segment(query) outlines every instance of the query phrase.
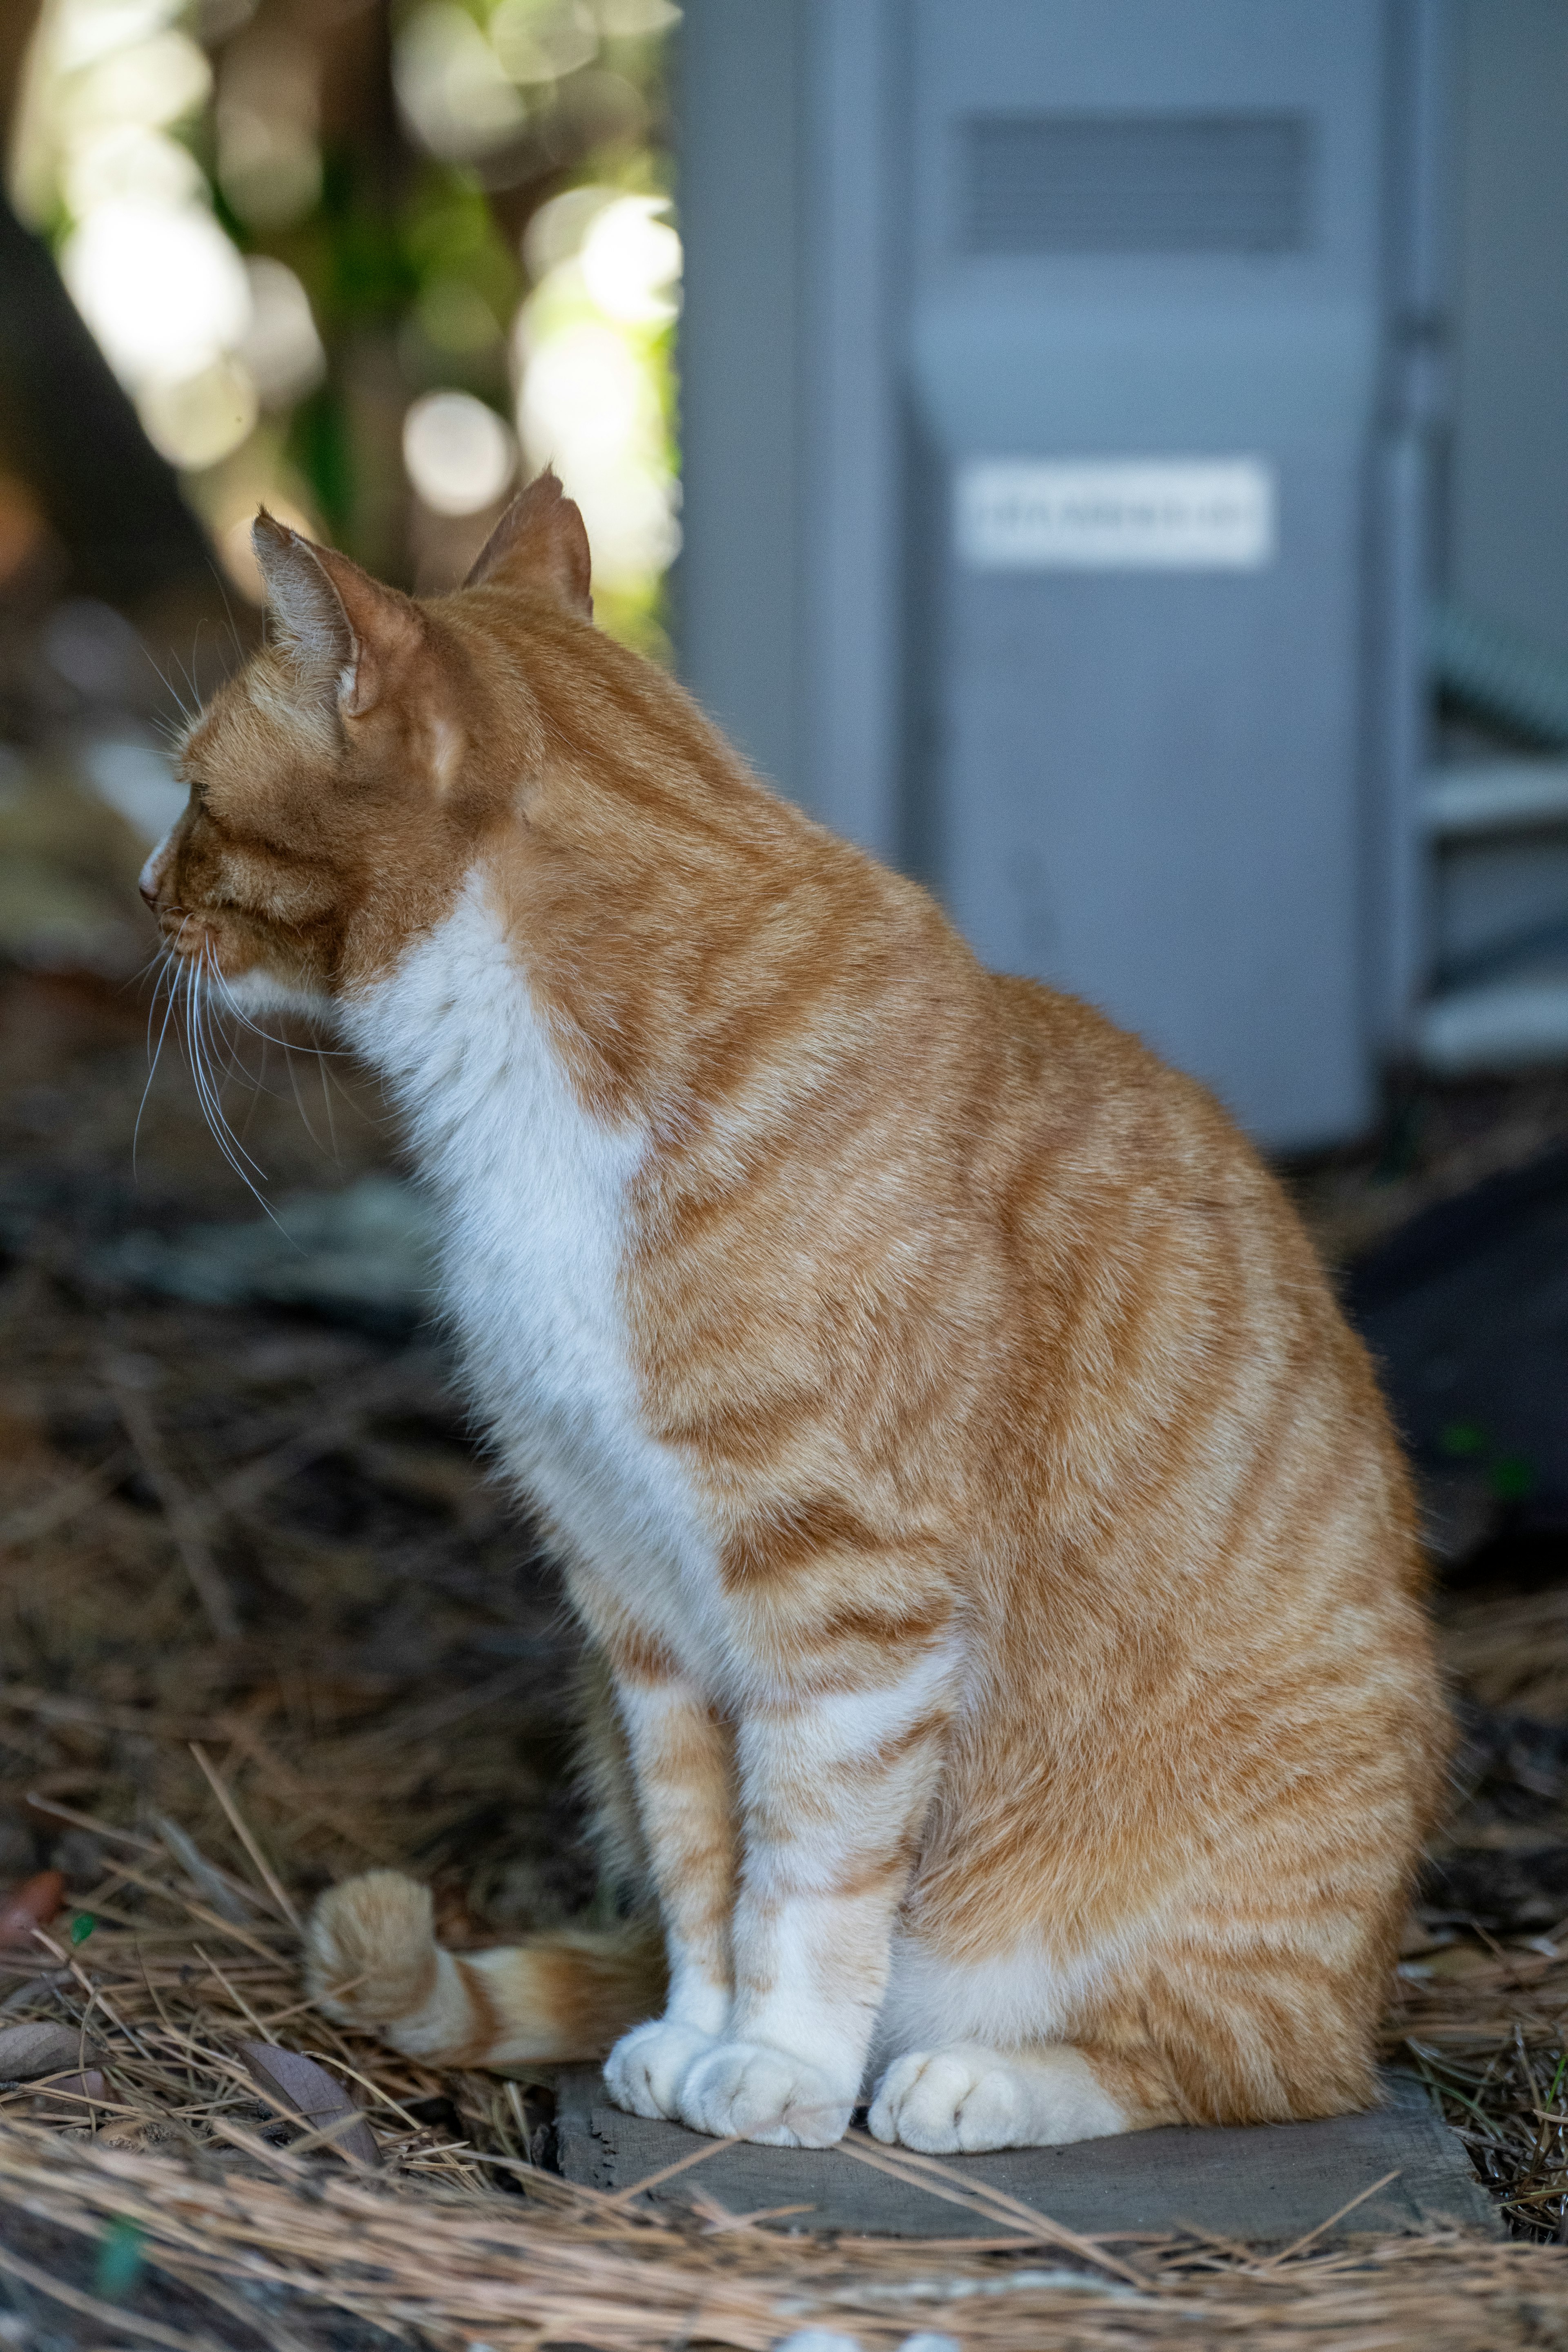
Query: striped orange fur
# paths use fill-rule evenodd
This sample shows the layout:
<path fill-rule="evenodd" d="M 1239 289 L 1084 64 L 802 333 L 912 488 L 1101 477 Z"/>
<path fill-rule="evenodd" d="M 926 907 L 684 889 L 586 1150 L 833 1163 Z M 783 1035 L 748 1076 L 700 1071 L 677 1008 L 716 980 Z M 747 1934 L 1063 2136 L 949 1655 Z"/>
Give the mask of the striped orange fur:
<path fill-rule="evenodd" d="M 274 641 L 201 718 L 184 751 L 193 800 L 143 877 L 166 937 L 221 1003 L 310 1005 L 383 1071 L 445 1232 L 444 1293 L 473 1397 L 509 1474 L 550 1524 L 597 1667 L 589 1748 L 602 1825 L 658 1925 L 438 1957 L 422 1891 L 384 1872 L 332 1889 L 310 1925 L 311 1985 L 329 2011 L 431 2058 L 488 2065 L 607 2051 L 613 2096 L 706 2130 L 821 2145 L 868 2095 L 875 2132 L 929 2151 L 1342 2111 L 1373 2097 L 1373 2036 L 1446 1748 L 1408 1484 L 1373 1378 L 1280 1188 L 1212 1097 L 1080 1002 L 982 970 L 933 901 L 762 787 L 678 686 L 593 628 L 582 522 L 548 475 L 515 502 L 463 592 L 416 604 L 262 518 Z"/>

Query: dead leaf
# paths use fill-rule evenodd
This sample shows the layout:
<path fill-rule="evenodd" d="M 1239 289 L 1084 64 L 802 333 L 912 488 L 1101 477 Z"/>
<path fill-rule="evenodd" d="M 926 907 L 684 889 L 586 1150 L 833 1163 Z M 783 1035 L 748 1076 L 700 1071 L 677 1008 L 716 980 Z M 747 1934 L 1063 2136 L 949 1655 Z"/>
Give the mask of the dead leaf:
<path fill-rule="evenodd" d="M 0 1944 L 31 1944 L 37 1928 L 47 1927 L 61 1908 L 67 1885 L 62 1872 L 49 1869 L 25 1880 L 0 1902 Z"/>
<path fill-rule="evenodd" d="M 262 2090 L 315 2130 L 351 2116 L 358 2119 L 333 2133 L 329 2145 L 350 2160 L 379 2165 L 380 2152 L 370 2127 L 342 2087 L 321 2065 L 300 2053 L 268 2043 L 249 2042 L 238 2045 L 249 2070 Z"/>
<path fill-rule="evenodd" d="M 110 2096 L 104 2074 L 96 2068 L 61 2075 L 38 2092 L 32 2104 L 33 2112 L 40 2121 L 89 2125 L 92 2119 L 93 2105 L 106 2104 Z"/>
<path fill-rule="evenodd" d="M 0 2029 L 0 2081 L 26 2081 L 79 2067 L 84 2053 L 83 2039 L 77 2030 L 54 2021 L 28 2021 Z M 96 2055 L 90 2041 L 86 2045 L 86 2054 Z"/>

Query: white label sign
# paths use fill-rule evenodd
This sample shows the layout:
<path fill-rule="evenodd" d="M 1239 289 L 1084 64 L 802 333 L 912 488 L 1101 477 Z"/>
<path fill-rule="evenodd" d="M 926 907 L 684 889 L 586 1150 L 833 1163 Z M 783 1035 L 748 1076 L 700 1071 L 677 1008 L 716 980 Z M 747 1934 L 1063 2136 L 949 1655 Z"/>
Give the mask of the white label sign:
<path fill-rule="evenodd" d="M 962 467 L 957 476 L 955 525 L 959 556 L 970 568 L 983 571 L 1065 569 L 1252 570 L 1271 562 L 1278 543 L 1274 467 L 1255 457 L 1231 459 L 1056 463 L 1026 460 L 975 460 Z"/>

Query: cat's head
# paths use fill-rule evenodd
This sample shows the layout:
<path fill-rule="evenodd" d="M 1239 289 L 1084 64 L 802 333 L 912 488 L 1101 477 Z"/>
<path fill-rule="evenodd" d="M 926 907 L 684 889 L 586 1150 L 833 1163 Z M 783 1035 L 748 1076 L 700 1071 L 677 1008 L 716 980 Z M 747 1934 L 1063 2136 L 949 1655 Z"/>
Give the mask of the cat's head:
<path fill-rule="evenodd" d="M 540 679 L 594 644 L 587 540 L 578 510 L 548 471 L 511 503 L 458 594 L 420 603 L 378 583 L 353 563 L 260 514 L 253 537 L 268 598 L 268 643 L 217 695 L 185 739 L 179 768 L 191 791 L 186 809 L 144 866 L 141 887 L 172 954 L 247 1009 L 320 1009 L 393 963 L 405 946 L 447 910 L 490 831 L 507 824 L 541 757 Z"/>

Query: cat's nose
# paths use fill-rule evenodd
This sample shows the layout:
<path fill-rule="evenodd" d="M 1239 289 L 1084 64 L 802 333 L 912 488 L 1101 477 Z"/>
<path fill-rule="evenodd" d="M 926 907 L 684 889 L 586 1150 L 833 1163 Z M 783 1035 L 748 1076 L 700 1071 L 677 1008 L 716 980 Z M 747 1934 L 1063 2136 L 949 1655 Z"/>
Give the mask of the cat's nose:
<path fill-rule="evenodd" d="M 145 860 L 139 876 L 138 887 L 141 896 L 150 910 L 156 912 L 158 890 L 169 845 L 169 835 L 165 835 Z"/>

